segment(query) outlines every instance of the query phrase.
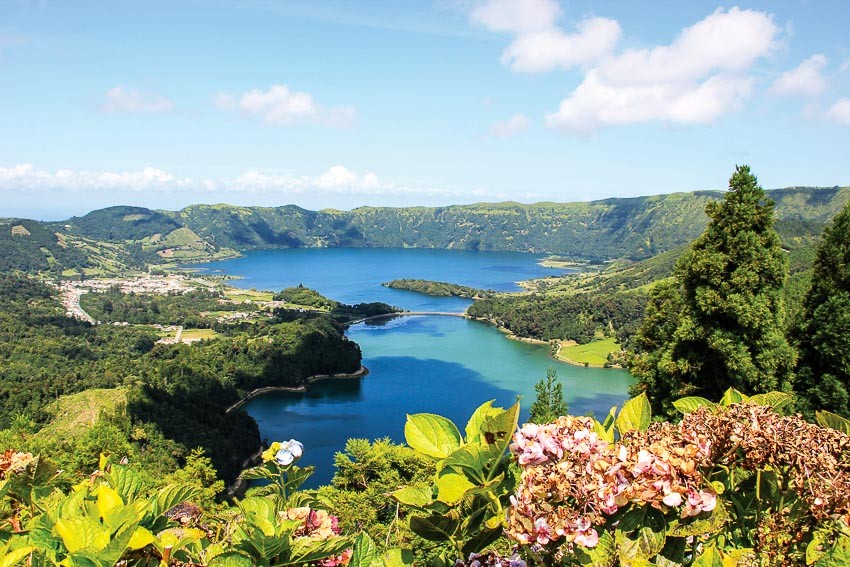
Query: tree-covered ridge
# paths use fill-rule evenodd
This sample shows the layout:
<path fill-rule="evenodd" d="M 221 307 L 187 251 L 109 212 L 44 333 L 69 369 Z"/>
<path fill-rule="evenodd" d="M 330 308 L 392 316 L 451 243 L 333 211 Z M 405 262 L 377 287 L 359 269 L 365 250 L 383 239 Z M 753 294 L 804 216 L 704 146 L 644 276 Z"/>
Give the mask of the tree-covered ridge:
<path fill-rule="evenodd" d="M 442 207 L 381 208 L 363 207 L 348 212 L 329 210 L 314 212 L 291 206 L 277 208 L 194 205 L 172 214 L 198 234 L 217 245 L 242 250 L 255 248 L 328 246 L 339 247 L 408 247 L 547 252 L 587 260 L 605 260 L 624 257 L 635 259 L 647 258 L 692 241 L 708 223 L 703 209 L 708 202 L 722 198 L 722 192 L 695 192 L 624 199 L 610 199 L 585 203 L 540 203 L 528 205 L 516 203 L 495 203 Z M 826 221 L 837 213 L 850 197 L 850 188 L 836 189 L 793 188 L 768 192 L 778 203 L 781 218 Z"/>
<path fill-rule="evenodd" d="M 485 290 L 451 283 L 417 279 L 395 279 L 380 285 L 393 289 L 398 289 L 412 291 L 430 296 L 441 297 L 457 297 L 473 299 L 481 299 L 493 296 L 496 292 L 489 290 Z"/>
<path fill-rule="evenodd" d="M 326 210 L 310 211 L 295 206 L 269 207 L 243 207 L 227 205 L 193 205 L 178 211 L 156 211 L 140 207 L 112 207 L 60 222 L 0 221 L 0 270 L 96 275 L 152 265 L 214 260 L 233 256 L 239 251 L 267 248 L 327 247 L 407 247 L 550 253 L 581 260 L 604 261 L 614 259 L 643 260 L 687 244 L 699 235 L 706 226 L 705 205 L 722 198 L 723 192 L 699 192 L 576 203 L 485 203 L 461 206 L 390 208 L 363 207 L 349 211 Z M 800 221 L 827 222 L 850 198 L 850 188 L 791 188 L 766 192 L 776 203 L 777 218 Z M 17 225 L 23 226 L 32 235 L 26 240 Z"/>

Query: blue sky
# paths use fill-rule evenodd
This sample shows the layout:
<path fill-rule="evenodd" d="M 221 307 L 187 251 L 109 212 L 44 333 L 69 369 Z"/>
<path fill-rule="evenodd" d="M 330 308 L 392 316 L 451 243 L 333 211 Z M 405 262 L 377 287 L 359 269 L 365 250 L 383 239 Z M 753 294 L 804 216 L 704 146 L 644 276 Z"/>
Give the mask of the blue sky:
<path fill-rule="evenodd" d="M 102 206 L 128 204 L 173 209 L 195 202 L 276 205 L 347 209 L 362 205 L 441 205 L 487 201 L 571 201 L 724 188 L 735 163 L 749 163 L 765 187 L 850 185 L 847 163 L 850 152 L 850 2 L 767 2 L 635 1 L 475 0 L 346 1 L 202 0 L 117 2 L 0 0 L 0 216 L 61 218 Z"/>

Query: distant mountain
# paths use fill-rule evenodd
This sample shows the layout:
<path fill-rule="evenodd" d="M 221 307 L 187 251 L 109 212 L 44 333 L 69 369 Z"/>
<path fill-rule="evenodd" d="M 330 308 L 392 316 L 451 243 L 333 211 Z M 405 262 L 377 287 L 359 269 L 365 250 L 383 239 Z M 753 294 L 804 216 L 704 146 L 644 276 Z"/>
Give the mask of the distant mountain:
<path fill-rule="evenodd" d="M 510 202 L 441 207 L 378 208 L 365 206 L 351 211 L 310 211 L 292 205 L 271 208 L 223 205 L 193 205 L 178 211 L 157 211 L 140 207 L 111 207 L 60 222 L 48 223 L 10 219 L 0 220 L 0 270 L 101 273 L 153 264 L 212 260 L 233 256 L 238 251 L 266 248 L 332 247 L 410 247 L 547 253 L 593 261 L 646 259 L 687 244 L 702 232 L 708 220 L 703 210 L 708 202 L 723 198 L 718 190 L 633 198 L 611 199 L 581 203 L 540 203 L 528 205 Z M 850 187 L 817 188 L 798 187 L 767 191 L 776 204 L 776 217 L 791 222 L 820 224 L 829 221 L 850 199 Z"/>
<path fill-rule="evenodd" d="M 591 260 L 622 258 L 637 260 L 647 258 L 690 242 L 704 230 L 708 220 L 704 212 L 707 202 L 722 198 L 723 192 L 696 192 L 623 199 L 609 199 L 585 203 L 540 203 L 529 205 L 508 202 L 442 207 L 379 208 L 363 207 L 347 212 L 331 210 L 309 211 L 292 205 L 278 208 L 193 205 L 170 215 L 206 240 L 218 246 L 240 250 L 280 247 L 410 247 L 541 252 Z M 767 192 L 776 203 L 777 218 L 824 222 L 832 218 L 850 199 L 850 187 L 836 188 L 789 188 Z"/>

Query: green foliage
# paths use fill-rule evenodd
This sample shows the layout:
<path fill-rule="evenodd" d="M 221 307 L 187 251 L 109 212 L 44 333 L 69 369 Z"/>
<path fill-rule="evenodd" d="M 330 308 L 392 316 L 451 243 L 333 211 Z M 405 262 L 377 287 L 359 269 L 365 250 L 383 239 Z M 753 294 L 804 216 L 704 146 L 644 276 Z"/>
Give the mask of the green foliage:
<path fill-rule="evenodd" d="M 297 305 L 312 307 L 329 310 L 334 308 L 339 303 L 323 296 L 316 291 L 301 285 L 294 287 L 290 287 L 274 294 L 273 301 L 283 301 Z"/>
<path fill-rule="evenodd" d="M 186 456 L 184 465 L 165 478 L 165 484 L 179 484 L 190 487 L 198 492 L 197 503 L 206 508 L 214 508 L 216 503 L 216 497 L 224 491 L 225 487 L 224 482 L 218 478 L 218 474 L 210 458 L 205 455 L 203 448 L 195 448 Z"/>
<path fill-rule="evenodd" d="M 305 565 L 321 560 L 323 565 L 338 565 L 351 546 L 350 538 L 339 536 L 335 518 L 320 509 L 302 505 L 306 501 L 291 491 L 286 498 L 278 494 L 264 498 L 252 497 L 236 502 L 236 506 L 202 518 L 203 509 L 194 504 L 201 492 L 189 484 L 169 484 L 154 493 L 146 493 L 141 478 L 134 469 L 101 459 L 99 471 L 67 492 L 59 490 L 55 484 L 57 469 L 35 456 L 9 451 L 0 458 L 0 565 L 13 565 L 27 557 L 27 564 L 110 567 L 117 564 L 150 565 L 194 564 L 225 565 Z M 283 479 L 295 466 L 282 467 L 273 462 L 268 470 L 278 473 L 278 480 Z M 368 552 L 369 542 L 359 538 L 355 550 L 361 558 Z"/>
<path fill-rule="evenodd" d="M 433 544 L 423 540 L 411 532 L 404 519 L 404 512 L 398 503 L 387 498 L 387 494 L 408 485 L 413 490 L 423 490 L 430 499 L 431 479 L 435 472 L 433 460 L 418 454 L 407 446 L 395 444 L 388 439 L 380 439 L 371 443 L 364 439 L 348 439 L 344 451 L 335 455 L 335 473 L 331 485 L 318 488 L 316 496 L 330 512 L 339 517 L 342 530 L 350 534 L 360 528 L 373 539 L 377 551 L 382 554 L 393 548 L 410 549 L 415 555 L 418 563 L 426 564 L 433 553 Z"/>
<path fill-rule="evenodd" d="M 793 332 L 800 351 L 796 388 L 803 399 L 803 409 L 810 415 L 815 408 L 828 410 L 850 418 L 850 344 L 847 339 L 850 334 L 850 205 L 834 218 L 834 223 L 825 230 L 819 247 L 812 272 L 810 291 L 806 294 L 802 311 Z"/>
<path fill-rule="evenodd" d="M 179 325 L 190 328 L 209 328 L 215 326 L 215 319 L 202 316 L 200 312 L 231 311 L 258 311 L 258 306 L 251 304 L 240 304 L 224 301 L 225 296 L 220 290 L 199 289 L 177 294 L 148 294 L 122 293 L 117 286 L 103 293 L 89 293 L 82 295 L 80 302 L 83 309 L 91 315 L 94 320 L 105 322 L 125 322 L 138 325 Z"/>
<path fill-rule="evenodd" d="M 519 336 L 543 340 L 558 339 L 574 340 L 583 345 L 592 341 L 598 332 L 609 332 L 614 329 L 621 334 L 627 334 L 643 314 L 646 296 L 640 293 L 551 295 L 534 293 L 530 295 L 501 296 L 476 301 L 466 312 L 469 316 L 486 320 L 505 328 Z"/>
<path fill-rule="evenodd" d="M 431 487 L 413 486 L 394 491 L 389 496 L 410 511 L 409 526 L 414 533 L 427 540 L 449 545 L 450 549 L 441 561 L 447 565 L 453 565 L 455 559 L 486 548 L 501 537 L 506 507 L 515 482 L 507 449 L 517 425 L 519 410 L 518 403 L 506 410 L 493 407 L 491 402 L 486 402 L 475 411 L 466 426 L 466 438 L 462 437 L 457 427 L 445 418 L 431 414 L 419 414 L 408 416 L 405 432 L 407 443 L 416 452 L 434 460 L 436 468 Z"/>
<path fill-rule="evenodd" d="M 568 411 L 568 407 L 563 396 L 563 385 L 558 379 L 556 370 L 551 367 L 547 369 L 547 376 L 535 384 L 536 398 L 530 407 L 529 422 L 534 423 L 541 424 L 550 422 L 562 415 L 566 415 Z"/>
<path fill-rule="evenodd" d="M 672 414 L 671 402 L 678 397 L 695 395 L 714 399 L 729 387 L 752 393 L 789 388 L 795 353 L 784 337 L 784 311 L 781 294 L 787 268 L 777 233 L 773 227 L 773 207 L 747 166 L 739 166 L 730 180 L 730 189 L 722 203 L 709 203 L 706 209 L 711 221 L 703 234 L 677 264 L 676 283 L 656 287 L 645 320 L 635 340 L 639 352 L 632 370 L 639 380 L 636 390 L 647 392 L 656 412 Z"/>

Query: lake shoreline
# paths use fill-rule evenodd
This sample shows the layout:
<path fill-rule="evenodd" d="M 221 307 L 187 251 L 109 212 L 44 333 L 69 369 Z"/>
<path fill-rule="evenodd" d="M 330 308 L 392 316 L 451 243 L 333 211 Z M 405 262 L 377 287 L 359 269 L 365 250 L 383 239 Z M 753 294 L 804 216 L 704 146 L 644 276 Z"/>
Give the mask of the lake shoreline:
<path fill-rule="evenodd" d="M 262 396 L 273 393 L 302 393 L 307 392 L 312 384 L 323 381 L 334 380 L 344 380 L 364 377 L 369 374 L 369 369 L 361 365 L 359 370 L 352 373 L 320 374 L 311 376 L 306 379 L 304 384 L 297 386 L 270 386 L 255 389 L 249 392 L 240 399 L 225 410 L 225 415 L 242 407 L 250 401 Z"/>

